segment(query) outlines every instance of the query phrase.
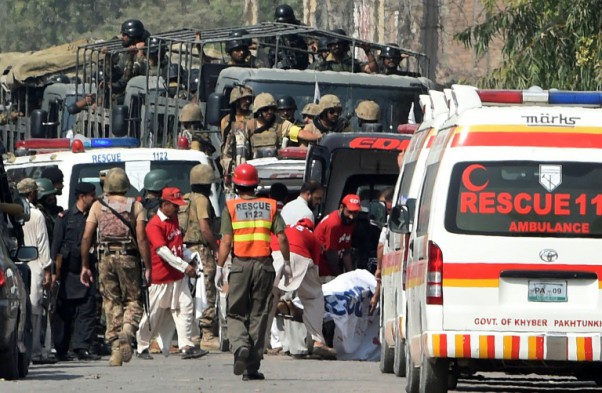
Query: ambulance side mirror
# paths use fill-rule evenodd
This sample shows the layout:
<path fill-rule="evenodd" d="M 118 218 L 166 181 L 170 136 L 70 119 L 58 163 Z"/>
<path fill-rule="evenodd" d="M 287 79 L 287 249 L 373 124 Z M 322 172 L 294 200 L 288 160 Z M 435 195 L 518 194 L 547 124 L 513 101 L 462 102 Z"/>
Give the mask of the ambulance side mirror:
<path fill-rule="evenodd" d="M 410 213 L 408 207 L 405 205 L 398 205 L 393 207 L 390 213 L 388 224 L 389 229 L 393 232 L 398 233 L 405 234 L 410 233 Z"/>

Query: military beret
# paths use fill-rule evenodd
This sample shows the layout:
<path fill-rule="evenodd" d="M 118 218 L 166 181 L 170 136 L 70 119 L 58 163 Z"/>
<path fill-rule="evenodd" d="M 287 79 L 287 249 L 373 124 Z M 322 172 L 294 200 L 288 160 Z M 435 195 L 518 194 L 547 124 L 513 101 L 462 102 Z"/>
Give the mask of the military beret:
<path fill-rule="evenodd" d="M 23 178 L 17 185 L 17 189 L 20 194 L 25 194 L 37 190 L 37 185 L 34 179 L 30 178 Z"/>
<path fill-rule="evenodd" d="M 46 178 L 51 180 L 54 184 L 55 183 L 63 182 L 64 178 L 64 176 L 62 172 L 59 168 L 52 166 L 44 169 L 41 175 L 42 178 Z"/>
<path fill-rule="evenodd" d="M 86 194 L 91 193 L 96 191 L 96 187 L 94 184 L 86 182 L 81 182 L 76 184 L 75 189 L 75 195 Z"/>

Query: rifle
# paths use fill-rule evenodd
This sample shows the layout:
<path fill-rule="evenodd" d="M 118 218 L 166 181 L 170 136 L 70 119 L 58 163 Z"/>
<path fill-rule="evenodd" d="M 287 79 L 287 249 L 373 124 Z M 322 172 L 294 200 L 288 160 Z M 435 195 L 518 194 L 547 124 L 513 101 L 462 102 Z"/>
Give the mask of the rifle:
<path fill-rule="evenodd" d="M 148 283 L 145 276 L 145 266 L 143 261 L 139 257 L 139 262 L 141 266 L 141 295 L 144 308 L 146 314 L 148 319 L 149 326 L 149 330 L 151 330 L 150 319 L 150 298 L 148 288 Z M 125 225 L 130 229 L 133 243 L 139 253 L 139 246 L 136 237 L 136 232 L 131 223 L 126 220 L 122 215 L 110 206 L 102 199 L 97 199 L 99 203 L 106 207 Z"/>

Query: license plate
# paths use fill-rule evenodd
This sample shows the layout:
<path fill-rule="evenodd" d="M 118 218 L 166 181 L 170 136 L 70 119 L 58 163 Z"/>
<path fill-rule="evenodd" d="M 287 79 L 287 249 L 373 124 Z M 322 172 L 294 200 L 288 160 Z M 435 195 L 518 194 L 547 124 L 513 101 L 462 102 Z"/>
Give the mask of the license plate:
<path fill-rule="evenodd" d="M 528 283 L 528 301 L 535 302 L 568 302 L 567 293 L 567 281 L 551 281 L 529 280 Z"/>

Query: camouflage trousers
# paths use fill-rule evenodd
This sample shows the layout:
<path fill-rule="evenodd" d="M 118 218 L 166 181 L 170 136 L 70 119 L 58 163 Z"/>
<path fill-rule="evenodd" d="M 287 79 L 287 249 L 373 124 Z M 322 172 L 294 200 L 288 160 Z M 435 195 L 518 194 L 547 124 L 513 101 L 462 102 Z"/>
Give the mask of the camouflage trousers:
<path fill-rule="evenodd" d="M 106 321 L 105 340 L 110 343 L 117 339 L 125 324 L 129 324 L 137 331 L 143 312 L 143 307 L 140 300 L 141 294 L 141 277 L 140 262 L 136 256 L 122 255 L 102 255 L 99 265 L 99 287 L 103 300 L 103 305 Z"/>
<path fill-rule="evenodd" d="M 206 296 L 208 305 L 206 309 L 204 310 L 199 322 L 199 327 L 202 329 L 208 329 L 215 330 L 217 326 L 216 313 L 217 290 L 215 286 L 214 280 L 216 272 L 216 262 L 210 248 L 200 245 L 192 245 L 187 248 L 192 252 L 199 252 L 202 263 L 204 275 L 204 282 L 206 290 Z"/>

